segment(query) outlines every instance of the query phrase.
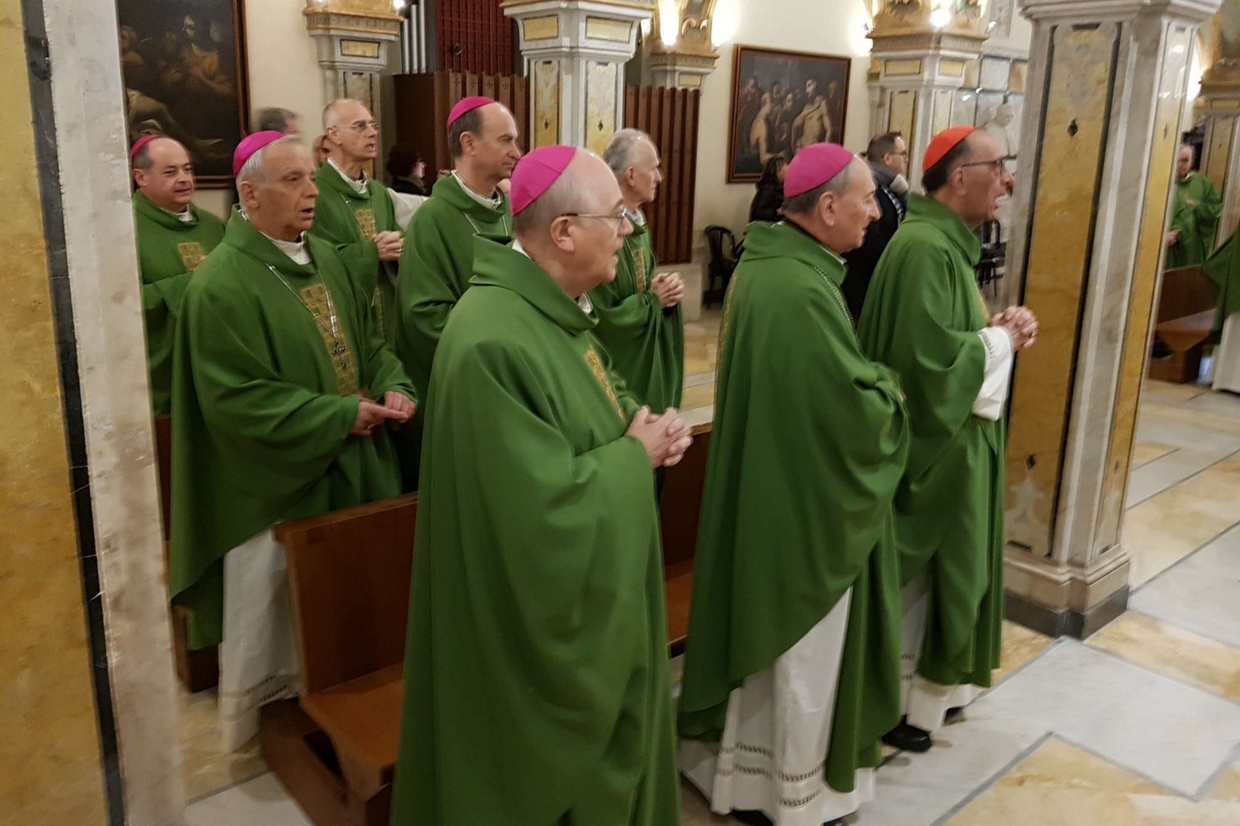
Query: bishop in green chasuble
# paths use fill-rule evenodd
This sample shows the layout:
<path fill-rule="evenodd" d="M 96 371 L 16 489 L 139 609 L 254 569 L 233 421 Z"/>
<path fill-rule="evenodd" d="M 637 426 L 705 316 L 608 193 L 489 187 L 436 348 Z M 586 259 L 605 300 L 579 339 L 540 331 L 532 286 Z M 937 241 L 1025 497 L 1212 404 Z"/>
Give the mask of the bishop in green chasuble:
<path fill-rule="evenodd" d="M 591 290 L 590 298 L 598 323 L 596 334 L 611 355 L 614 366 L 630 390 L 657 412 L 681 406 L 684 378 L 684 333 L 680 300 L 684 287 L 678 274 L 657 275 L 657 262 L 650 232 L 640 208 L 656 198 L 661 179 L 659 154 L 648 136 L 636 129 L 623 129 L 612 138 L 604 157 L 617 177 L 633 229 L 619 254 L 616 279 Z"/>
<path fill-rule="evenodd" d="M 137 188 L 133 196 L 133 204 L 147 346 L 153 412 L 157 415 L 170 414 L 174 331 L 180 303 L 191 274 L 223 237 L 225 224 L 212 213 L 196 208 L 191 202 L 195 189 L 192 164 L 184 147 L 174 139 L 152 136 L 138 141 L 131 152 L 134 178 Z"/>
<path fill-rule="evenodd" d="M 981 246 L 972 228 L 991 218 L 998 199 L 1014 185 L 991 134 L 962 126 L 937 137 L 927 152 L 926 185 L 932 196 L 912 195 L 907 218 L 881 258 L 859 325 L 859 338 L 865 353 L 897 371 L 907 398 L 912 440 L 906 473 L 895 498 L 896 527 L 904 585 L 906 662 L 917 664 L 904 675 L 908 723 L 924 736 L 940 728 L 947 709 L 965 704 L 975 696 L 974 687 L 988 687 L 999 662 L 1003 608 L 1004 485 L 1005 433 L 1002 418 L 1015 350 L 1032 343 L 1037 324 L 1025 308 L 1013 308 L 992 320 L 975 281 Z"/>
<path fill-rule="evenodd" d="M 256 185 L 242 168 L 239 187 L 252 222 L 235 210 L 221 244 L 200 264 L 185 291 L 175 351 L 173 391 L 173 493 L 168 582 L 173 602 L 190 608 L 189 643 L 191 649 L 221 643 L 221 727 L 227 749 L 239 746 L 257 729 L 257 703 L 296 691 L 297 659 L 284 576 L 283 552 L 270 536 L 271 525 L 400 494 L 399 466 L 385 420 L 404 421 L 411 415 L 414 391 L 397 358 L 383 342 L 368 307 L 369 298 L 351 279 L 334 247 L 318 238 L 282 242 L 258 227 L 293 238 L 308 228 L 313 214 L 313 165 L 305 145 L 292 137 L 277 140 L 261 153 L 266 173 Z M 243 140 L 238 153 L 255 150 Z"/>
<path fill-rule="evenodd" d="M 311 233 L 335 245 L 349 272 L 365 294 L 373 297 L 371 304 L 377 317 L 378 326 L 388 344 L 394 346 L 399 315 L 396 309 L 396 281 L 403 244 L 403 229 L 397 220 L 396 208 L 391 193 L 382 183 L 367 177 L 364 165 L 376 158 L 378 150 L 378 128 L 373 116 L 363 104 L 355 100 L 342 99 L 331 102 L 324 110 L 324 140 L 332 155 L 319 166 L 316 182 L 320 192 Z"/>
<path fill-rule="evenodd" d="M 1223 207 L 1223 197 L 1217 186 L 1203 174 L 1192 170 L 1193 150 L 1188 146 L 1181 146 L 1177 161 L 1177 175 L 1173 187 L 1173 202 L 1166 255 L 1165 270 L 1204 263 L 1214 251 L 1219 221 Z"/>
<path fill-rule="evenodd" d="M 892 504 L 908 450 L 908 423 L 895 373 L 862 355 L 841 289 L 846 267 L 840 254 L 861 246 L 866 226 L 879 215 L 868 165 L 836 144 L 817 144 L 801 151 L 788 169 L 784 223 L 751 223 L 744 254 L 729 287 L 720 335 L 715 417 L 695 560 L 694 591 L 679 712 L 681 770 L 711 801 L 712 811 L 760 810 L 778 826 L 819 826 L 843 817 L 874 796 L 881 735 L 899 721 L 900 592 Z"/>
<path fill-rule="evenodd" d="M 664 456 L 634 433 L 646 411 L 612 370 L 578 298 L 606 277 L 620 244 L 620 199 L 607 167 L 596 157 L 568 147 L 545 147 L 524 159 L 513 182 L 514 209 L 561 175 L 573 185 L 544 193 L 517 234 L 530 248 L 478 239 L 471 286 L 454 309 L 440 340 L 427 406 L 405 669 L 405 698 L 391 822 L 395 826 L 564 826 L 677 826 L 682 798 L 675 762 L 659 527 L 654 495 L 653 464 Z M 601 182 L 610 184 L 615 203 L 610 221 L 567 219 L 566 212 L 602 214 L 610 205 Z M 548 220 L 577 244 L 575 252 L 553 247 Z M 680 456 L 690 440 L 667 435 L 668 462 Z M 539 201 L 547 202 L 553 214 L 539 218 Z"/>

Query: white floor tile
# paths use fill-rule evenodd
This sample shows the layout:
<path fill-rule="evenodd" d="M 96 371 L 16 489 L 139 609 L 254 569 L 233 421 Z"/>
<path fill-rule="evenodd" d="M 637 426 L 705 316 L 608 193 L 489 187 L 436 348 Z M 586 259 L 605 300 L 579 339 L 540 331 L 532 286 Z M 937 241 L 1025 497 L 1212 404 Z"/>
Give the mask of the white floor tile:
<path fill-rule="evenodd" d="M 1234 528 L 1137 591 L 1130 599 L 1131 608 L 1188 631 L 1240 647 L 1240 526 Z"/>
<path fill-rule="evenodd" d="M 268 773 L 235 787 L 198 801 L 187 808 L 185 820 L 186 826 L 311 826 L 310 822 L 289 796 L 274 774 Z"/>

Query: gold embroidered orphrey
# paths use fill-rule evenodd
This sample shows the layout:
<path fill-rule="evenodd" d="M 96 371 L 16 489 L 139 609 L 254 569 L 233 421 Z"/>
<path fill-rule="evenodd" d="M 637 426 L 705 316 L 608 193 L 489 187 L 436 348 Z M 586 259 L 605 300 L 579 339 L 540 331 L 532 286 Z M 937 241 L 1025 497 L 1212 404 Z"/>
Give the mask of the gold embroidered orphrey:
<path fill-rule="evenodd" d="M 626 421 L 623 409 L 605 368 L 598 354 L 591 344 L 584 355 L 585 362 L 603 389 L 605 393 L 615 407 L 617 413 L 622 421 Z"/>
<path fill-rule="evenodd" d="M 374 210 L 370 208 L 357 208 L 354 212 L 359 228 L 364 240 L 369 240 L 378 233 Z"/>
<path fill-rule="evenodd" d="M 633 263 L 637 284 L 636 291 L 640 293 L 646 291 L 648 287 L 648 277 L 649 267 L 647 259 L 647 251 L 644 246 L 637 244 L 626 244 Z"/>
<path fill-rule="evenodd" d="M 334 332 L 330 317 L 332 310 L 332 303 L 327 286 L 321 282 L 301 288 L 299 296 L 313 317 L 323 338 L 336 378 L 338 394 L 343 396 L 358 394 L 360 387 L 358 365 L 341 328 Z"/>
<path fill-rule="evenodd" d="M 185 242 L 177 244 L 177 250 L 186 272 L 192 273 L 205 258 L 206 256 L 200 243 L 196 242 Z"/>

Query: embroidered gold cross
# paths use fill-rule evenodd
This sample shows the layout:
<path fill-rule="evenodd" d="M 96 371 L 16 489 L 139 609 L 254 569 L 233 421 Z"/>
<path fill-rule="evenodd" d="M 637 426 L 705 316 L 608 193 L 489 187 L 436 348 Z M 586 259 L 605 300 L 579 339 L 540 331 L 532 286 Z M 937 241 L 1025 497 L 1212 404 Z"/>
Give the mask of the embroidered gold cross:
<path fill-rule="evenodd" d="M 649 269 L 646 256 L 647 254 L 646 248 L 634 245 L 630 250 L 633 260 L 637 285 L 637 292 L 643 292 L 647 290 L 648 286 L 648 273 Z"/>
<path fill-rule="evenodd" d="M 377 234 L 377 223 L 373 209 L 369 208 L 361 208 L 353 210 L 361 233 L 364 239 L 368 240 Z"/>
<path fill-rule="evenodd" d="M 626 421 L 623 409 L 619 401 L 618 397 L 599 355 L 591 345 L 584 355 L 584 360 L 604 391 L 615 407 L 617 413 L 622 421 Z"/>
<path fill-rule="evenodd" d="M 360 383 L 357 363 L 342 330 L 334 332 L 330 319 L 331 309 L 327 287 L 321 282 L 301 288 L 299 296 L 314 318 L 321 334 L 335 374 L 338 393 L 343 396 L 358 394 Z"/>
<path fill-rule="evenodd" d="M 186 272 L 193 272 L 197 267 L 206 257 L 202 247 L 198 242 L 185 242 L 177 244 L 177 250 L 181 259 Z"/>

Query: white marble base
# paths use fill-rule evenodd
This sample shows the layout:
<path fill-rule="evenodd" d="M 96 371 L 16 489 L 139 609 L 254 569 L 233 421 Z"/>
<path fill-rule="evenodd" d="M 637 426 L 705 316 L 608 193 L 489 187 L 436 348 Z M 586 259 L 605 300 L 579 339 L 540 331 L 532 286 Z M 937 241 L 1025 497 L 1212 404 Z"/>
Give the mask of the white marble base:
<path fill-rule="evenodd" d="M 1240 646 L 1240 531 L 1240 526 L 1232 529 L 1139 590 L 1129 599 L 1131 608 L 1188 631 L 1235 646 Z"/>

